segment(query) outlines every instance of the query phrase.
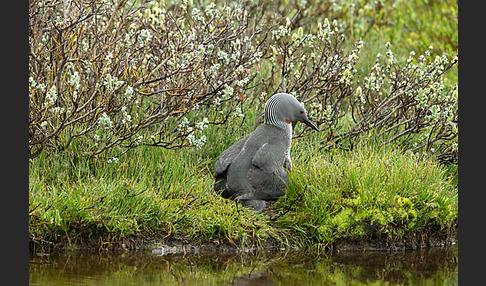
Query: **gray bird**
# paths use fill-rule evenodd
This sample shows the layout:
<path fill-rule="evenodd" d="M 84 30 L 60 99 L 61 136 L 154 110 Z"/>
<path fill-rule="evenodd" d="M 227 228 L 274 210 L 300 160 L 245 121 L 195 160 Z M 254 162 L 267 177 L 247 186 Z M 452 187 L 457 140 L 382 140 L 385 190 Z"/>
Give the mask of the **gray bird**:
<path fill-rule="evenodd" d="M 265 123 L 221 153 L 216 160 L 214 175 L 215 179 L 214 190 L 223 197 L 233 199 L 245 206 L 249 207 L 256 211 L 262 211 L 266 205 L 265 201 L 275 200 L 284 194 L 284 190 L 289 181 L 286 170 L 291 171 L 292 165 L 290 155 L 290 151 L 292 135 L 292 122 L 300 121 L 317 131 L 321 131 L 314 124 L 310 122 L 306 114 L 306 110 L 294 96 L 284 93 L 278 93 L 269 98 L 265 105 L 264 111 Z"/>

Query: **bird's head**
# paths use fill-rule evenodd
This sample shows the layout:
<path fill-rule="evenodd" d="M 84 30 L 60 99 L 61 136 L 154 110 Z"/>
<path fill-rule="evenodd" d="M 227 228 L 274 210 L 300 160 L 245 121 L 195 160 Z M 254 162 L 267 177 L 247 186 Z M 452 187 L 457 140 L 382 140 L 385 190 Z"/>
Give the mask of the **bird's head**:
<path fill-rule="evenodd" d="M 278 93 L 269 98 L 265 105 L 264 114 L 265 112 L 265 122 L 268 124 L 274 125 L 278 127 L 282 127 L 282 123 L 289 124 L 293 122 L 299 121 L 304 123 L 316 131 L 320 131 L 308 118 L 307 113 L 305 109 L 301 103 L 293 96 L 289 94 L 285 93 Z"/>

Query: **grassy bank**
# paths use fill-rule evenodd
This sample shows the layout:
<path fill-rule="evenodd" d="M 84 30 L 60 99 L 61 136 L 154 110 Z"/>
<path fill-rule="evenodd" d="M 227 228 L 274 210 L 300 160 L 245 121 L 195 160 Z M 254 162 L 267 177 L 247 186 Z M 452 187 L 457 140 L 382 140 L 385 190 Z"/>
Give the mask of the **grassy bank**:
<path fill-rule="evenodd" d="M 381 147 L 370 140 L 361 144 L 352 152 L 337 150 L 324 154 L 318 154 L 302 151 L 285 198 L 278 203 L 280 208 L 291 210 L 279 219 L 279 225 L 287 230 L 302 244 L 310 243 L 314 246 L 330 246 L 334 242 L 353 240 L 376 240 L 386 244 L 411 239 L 415 236 L 430 236 L 454 233 L 457 216 L 457 189 L 445 169 L 430 159 L 419 159 L 412 153 L 402 153 L 387 147 Z"/>
<path fill-rule="evenodd" d="M 294 168 L 286 195 L 273 204 L 271 212 L 256 213 L 214 194 L 212 173 L 214 161 L 219 152 L 246 132 L 225 128 L 212 127 L 207 130 L 211 143 L 201 149 L 191 148 L 172 150 L 146 147 L 131 151 L 115 160 L 89 159 L 74 152 L 57 155 L 44 155 L 30 162 L 29 215 L 29 230 L 31 247 L 64 247 L 87 245 L 103 248 L 121 247 L 128 236 L 140 241 L 156 237 L 160 241 L 180 240 L 197 244 L 231 244 L 237 247 L 264 247 L 269 240 L 278 246 L 307 247 L 323 250 L 340 241 L 378 239 L 385 243 L 402 240 L 419 235 L 425 237 L 454 235 L 457 216 L 457 188 L 452 181 L 454 174 L 430 158 L 419 159 L 412 152 L 402 153 L 390 147 L 381 147 L 370 138 L 363 141 L 351 152 L 339 150 L 318 153 L 316 144 L 324 133 L 294 140 L 292 152 Z M 243 130 L 251 130 L 252 120 L 247 120 Z"/>

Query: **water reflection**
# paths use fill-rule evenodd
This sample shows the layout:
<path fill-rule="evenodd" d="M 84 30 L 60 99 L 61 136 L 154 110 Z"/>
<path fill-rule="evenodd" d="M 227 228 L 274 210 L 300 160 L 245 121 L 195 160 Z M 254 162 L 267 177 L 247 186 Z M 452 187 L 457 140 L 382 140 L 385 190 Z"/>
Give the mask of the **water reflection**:
<path fill-rule="evenodd" d="M 215 255 L 178 255 L 158 256 L 142 252 L 114 253 L 99 253 L 81 252 L 44 255 L 40 254 L 32 254 L 30 258 L 29 271 L 30 285 L 175 285 L 179 284 L 190 285 L 368 285 L 372 284 L 383 285 L 457 285 L 458 269 L 457 246 L 450 248 L 432 248 L 420 251 L 388 252 L 342 252 L 327 256 L 313 256 L 292 252 L 260 252 L 251 254 Z"/>

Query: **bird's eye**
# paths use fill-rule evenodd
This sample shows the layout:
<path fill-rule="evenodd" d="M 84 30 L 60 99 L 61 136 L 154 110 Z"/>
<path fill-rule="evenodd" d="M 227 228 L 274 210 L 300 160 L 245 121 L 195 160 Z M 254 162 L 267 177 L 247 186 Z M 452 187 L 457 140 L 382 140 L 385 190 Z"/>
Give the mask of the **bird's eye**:
<path fill-rule="evenodd" d="M 301 110 L 300 113 L 301 114 L 303 114 L 305 112 Z"/>

